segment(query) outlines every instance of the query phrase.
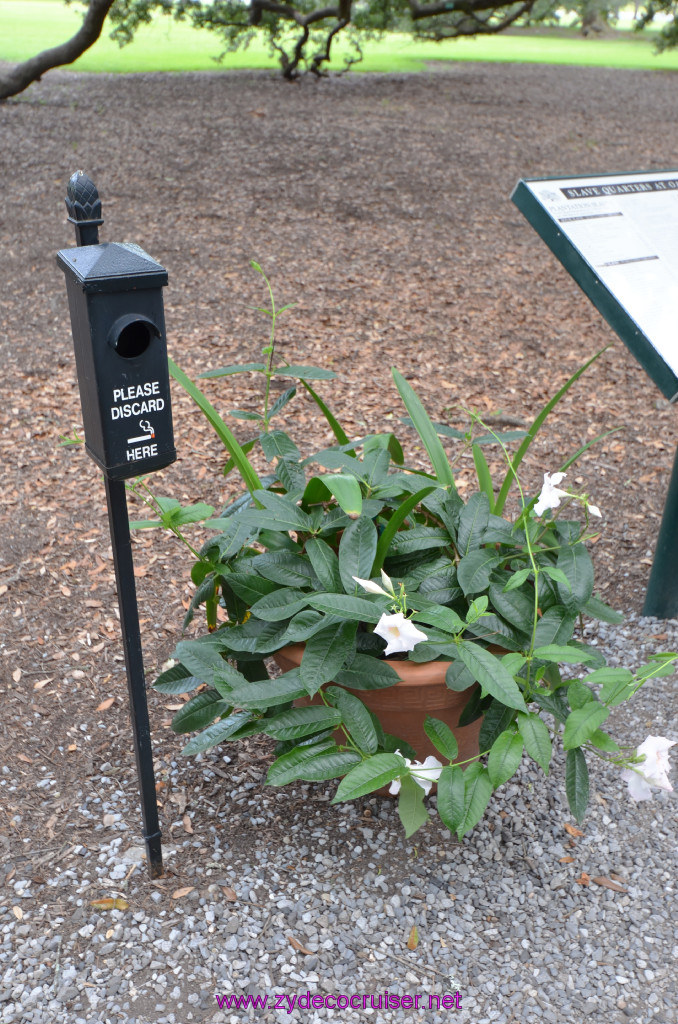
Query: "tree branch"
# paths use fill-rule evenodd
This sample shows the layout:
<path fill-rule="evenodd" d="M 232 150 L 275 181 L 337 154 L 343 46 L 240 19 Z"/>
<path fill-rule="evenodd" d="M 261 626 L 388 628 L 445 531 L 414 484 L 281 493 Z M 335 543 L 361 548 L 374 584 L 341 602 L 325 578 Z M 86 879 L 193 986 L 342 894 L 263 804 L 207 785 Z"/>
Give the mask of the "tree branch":
<path fill-rule="evenodd" d="M 462 16 L 460 20 L 446 25 L 433 26 L 430 30 L 417 30 L 421 37 L 437 41 L 464 35 L 494 34 L 503 31 L 524 15 L 530 12 L 536 0 L 527 0 L 514 10 L 508 12 L 501 21 L 493 22 L 489 20 L 497 9 L 496 0 L 459 0 L 435 3 L 422 7 L 414 0 L 408 0 L 413 22 L 446 14 L 454 14 Z M 489 12 L 486 18 L 478 16 L 485 11 Z"/>
<path fill-rule="evenodd" d="M 82 25 L 71 39 L 57 46 L 48 49 L 22 63 L 16 65 L 7 72 L 0 74 L 0 102 L 23 91 L 32 83 L 39 80 L 45 72 L 59 66 L 70 64 L 97 41 L 100 35 L 107 15 L 115 0 L 90 0 Z"/>
<path fill-rule="evenodd" d="M 488 11 L 492 13 L 502 6 L 508 6 L 498 4 L 496 0 L 441 0 L 437 2 L 421 6 L 416 0 L 409 0 L 409 4 L 411 16 L 414 21 L 446 14 L 461 14 L 472 17 L 481 12 Z M 509 17 L 511 21 L 525 13 L 533 6 L 535 0 L 526 0 L 517 11 L 508 13 L 506 21 Z"/>

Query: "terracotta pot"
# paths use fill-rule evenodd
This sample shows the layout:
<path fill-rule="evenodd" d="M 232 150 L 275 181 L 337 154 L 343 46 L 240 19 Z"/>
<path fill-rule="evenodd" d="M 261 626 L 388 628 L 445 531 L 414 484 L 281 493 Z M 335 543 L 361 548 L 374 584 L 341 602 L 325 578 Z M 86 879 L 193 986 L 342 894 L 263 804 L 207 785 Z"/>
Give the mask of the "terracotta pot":
<path fill-rule="evenodd" d="M 459 718 L 473 691 L 469 688 L 461 693 L 450 690 L 445 684 L 445 674 L 450 662 L 441 661 L 418 664 L 403 660 L 388 661 L 402 680 L 392 687 L 376 690 L 349 690 L 377 715 L 385 731 L 407 741 L 417 753 L 418 760 L 422 761 L 429 755 L 440 756 L 424 731 L 423 724 L 427 715 L 441 720 L 452 729 L 458 742 L 458 760 L 463 761 L 479 753 L 479 735 L 482 717 L 463 727 L 458 726 Z M 299 666 L 304 650 L 304 644 L 293 644 L 274 654 L 274 660 L 284 672 Z M 312 699 L 306 698 L 296 701 L 297 705 L 321 702 L 318 696 Z"/>

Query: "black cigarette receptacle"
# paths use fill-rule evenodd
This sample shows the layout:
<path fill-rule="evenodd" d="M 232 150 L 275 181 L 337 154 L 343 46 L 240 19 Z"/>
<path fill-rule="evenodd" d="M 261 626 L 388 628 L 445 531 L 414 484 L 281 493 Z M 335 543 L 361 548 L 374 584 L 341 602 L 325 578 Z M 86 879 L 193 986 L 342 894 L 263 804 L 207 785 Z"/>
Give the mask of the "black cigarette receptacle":
<path fill-rule="evenodd" d="M 138 246 L 128 243 L 98 243 L 58 251 L 57 264 L 65 271 L 87 452 L 111 480 L 123 480 L 163 468 L 176 460 L 173 434 L 162 288 L 168 281 L 167 271 Z"/>

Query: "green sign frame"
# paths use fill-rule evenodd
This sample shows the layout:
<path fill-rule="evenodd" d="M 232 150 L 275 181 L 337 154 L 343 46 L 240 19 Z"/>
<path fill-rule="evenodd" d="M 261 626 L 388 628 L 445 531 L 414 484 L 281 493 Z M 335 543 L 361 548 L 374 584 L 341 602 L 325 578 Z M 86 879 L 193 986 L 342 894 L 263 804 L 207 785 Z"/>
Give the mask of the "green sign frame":
<path fill-rule="evenodd" d="M 678 316 L 678 243 L 673 251 L 672 237 L 678 238 L 678 170 L 521 179 L 510 197 L 670 403 L 678 402 L 678 330 L 673 327 Z M 678 616 L 678 454 L 677 450 L 642 614 L 662 618 Z M 626 216 L 637 196 L 643 196 L 649 231 L 643 231 L 643 217 L 634 238 L 633 217 Z M 647 315 L 649 309 L 656 313 L 654 303 L 661 304 L 660 316 Z M 622 296 L 629 297 L 635 316 L 627 307 Z M 639 268 L 634 293 L 634 265 Z M 577 202 L 570 212 L 566 208 L 570 200 Z M 660 327 L 652 341 L 653 323 Z M 621 250 L 614 254 L 615 236 Z M 584 221 L 599 221 L 598 225 L 585 225 Z M 671 222 L 677 230 L 671 236 Z M 577 222 L 582 222 L 577 230 L 572 227 Z M 635 253 L 629 242 L 636 245 Z"/>
<path fill-rule="evenodd" d="M 670 403 L 678 400 L 678 358 L 672 368 L 659 352 L 646 327 L 641 326 L 605 281 L 599 270 L 567 234 L 561 221 L 539 200 L 534 187 L 546 184 L 563 193 L 563 201 L 574 199 L 595 201 L 599 210 L 606 198 L 630 204 L 634 202 L 634 196 L 651 194 L 657 197 L 657 202 L 665 202 L 668 195 L 678 214 L 678 170 L 521 179 L 511 195 L 511 199 L 612 328 Z M 671 188 L 656 189 L 644 187 L 670 182 Z M 675 267 L 674 281 L 678 282 L 678 260 Z M 624 187 L 630 190 L 622 194 L 613 190 Z M 638 262 L 656 258 L 644 256 Z M 619 263 L 632 263 L 632 260 L 620 260 Z"/>

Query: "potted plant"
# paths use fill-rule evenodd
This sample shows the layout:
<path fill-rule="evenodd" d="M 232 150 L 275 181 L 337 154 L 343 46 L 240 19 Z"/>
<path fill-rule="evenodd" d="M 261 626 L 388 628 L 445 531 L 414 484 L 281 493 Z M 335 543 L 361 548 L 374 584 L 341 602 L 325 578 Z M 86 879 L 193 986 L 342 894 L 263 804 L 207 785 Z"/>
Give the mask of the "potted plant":
<path fill-rule="evenodd" d="M 224 367 L 201 375 L 210 379 L 254 370 L 264 376 L 263 412 L 232 411 L 255 424 L 256 435 L 242 445 L 196 385 L 173 363 L 170 368 L 216 429 L 246 489 L 215 518 L 213 508 L 153 496 L 143 480 L 131 486 L 158 516 L 134 525 L 167 527 L 182 539 L 186 524 L 200 522 L 215 533 L 196 554 L 191 578 L 196 587 L 187 620 L 203 605 L 209 631 L 198 639 L 181 640 L 154 688 L 165 694 L 199 691 L 176 715 L 171 726 L 178 732 L 198 732 L 183 749 L 187 755 L 258 733 L 278 741 L 267 779 L 270 784 L 340 779 L 334 801 L 350 800 L 389 786 L 409 836 L 428 819 L 423 797 L 437 783 L 437 808 L 444 825 L 461 837 L 479 821 L 494 791 L 514 774 L 526 753 L 548 773 L 554 737 L 566 748 L 566 792 L 573 815 L 581 821 L 588 803 L 587 755 L 596 755 L 646 781 L 667 787 L 667 746 L 651 748 L 662 760 L 658 769 L 616 743 L 603 727 L 612 709 L 633 695 L 647 678 L 671 673 L 676 655 L 658 655 L 638 672 L 606 667 L 600 652 L 574 636 L 582 615 L 615 622 L 622 619 L 595 595 L 592 563 L 585 544 L 600 513 L 587 496 L 563 489 L 567 469 L 590 443 L 545 477 L 540 495 L 526 495 L 518 473 L 522 459 L 548 413 L 593 360 L 576 372 L 539 414 L 528 431 L 498 434 L 473 415 L 467 433 L 431 421 L 408 381 L 395 369 L 392 377 L 414 430 L 431 463 L 427 469 L 408 464 L 401 443 L 392 432 L 350 439 L 311 382 L 332 379 L 333 372 L 275 362 L 275 325 L 278 314 L 269 286 L 271 334 L 260 363 Z M 298 380 L 315 402 L 335 436 L 333 445 L 305 454 L 288 433 L 270 424 L 296 392 L 293 384 L 271 405 L 271 380 L 277 375 Z M 442 437 L 472 452 L 479 489 L 462 500 Z M 505 470 L 495 486 L 483 450 L 490 443 L 500 448 Z M 247 455 L 259 444 L 271 471 L 261 478 Z M 506 519 L 506 500 L 512 486 L 519 496 L 516 514 Z M 561 665 L 578 666 L 576 677 L 562 677 Z"/>

